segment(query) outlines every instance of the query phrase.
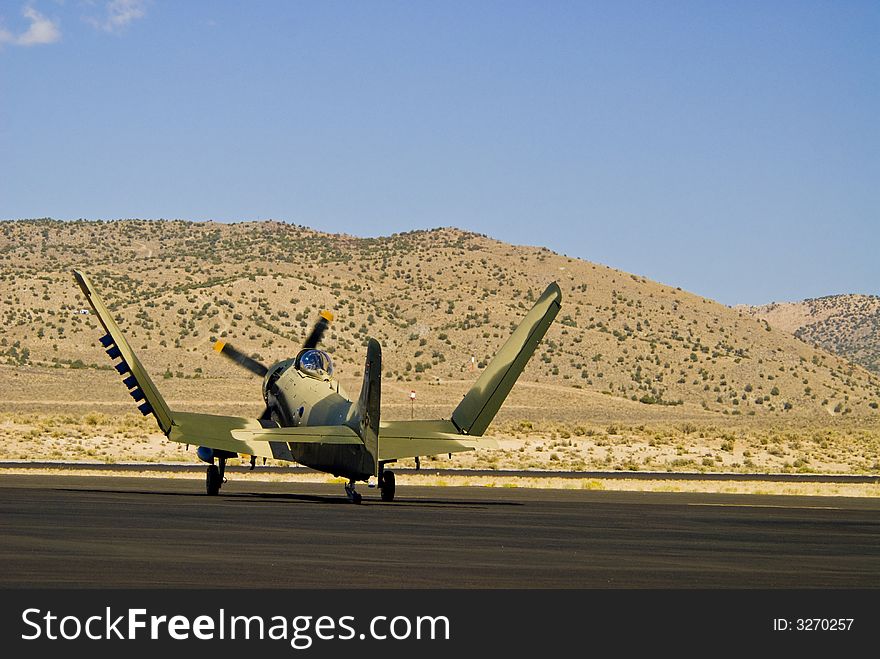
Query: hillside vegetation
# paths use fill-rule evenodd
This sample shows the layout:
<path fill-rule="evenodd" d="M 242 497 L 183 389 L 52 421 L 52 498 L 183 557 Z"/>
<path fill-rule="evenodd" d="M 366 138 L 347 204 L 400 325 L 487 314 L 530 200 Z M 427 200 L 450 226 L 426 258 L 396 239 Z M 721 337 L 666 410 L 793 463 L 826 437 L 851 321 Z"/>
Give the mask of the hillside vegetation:
<path fill-rule="evenodd" d="M 74 267 L 88 272 L 159 386 L 196 401 L 224 385 L 227 397 L 259 400 L 259 384 L 209 349 L 218 337 L 268 363 L 294 354 L 323 307 L 337 314 L 325 343 L 345 381 L 359 378 L 367 336 L 375 336 L 384 346 L 384 379 L 405 389 L 451 383 L 464 392 L 548 283 L 558 279 L 564 295 L 562 310 L 523 376 L 524 383 L 544 384 L 541 405 L 552 413 L 555 398 L 571 412 L 607 405 L 635 418 L 646 409 L 677 408 L 705 416 L 855 416 L 877 418 L 880 378 L 861 367 L 810 345 L 748 313 L 635 275 L 534 247 L 512 246 L 481 235 L 448 228 L 363 239 L 274 222 L 227 224 L 174 221 L 75 221 L 33 220 L 0 223 L 0 279 L 3 329 L 0 352 L 3 399 L 65 396 L 52 384 L 75 389 L 77 397 L 89 397 L 80 384 L 89 373 L 98 390 L 122 388 L 97 342 L 100 332 L 69 272 Z M 45 390 L 27 392 L 31 380 L 44 383 Z"/>
<path fill-rule="evenodd" d="M 875 373 L 880 373 L 880 296 L 847 294 L 831 296 L 795 302 L 773 303 L 768 305 L 746 308 L 749 314 L 756 318 L 766 320 L 770 325 L 787 331 L 806 342 L 836 354 Z"/>

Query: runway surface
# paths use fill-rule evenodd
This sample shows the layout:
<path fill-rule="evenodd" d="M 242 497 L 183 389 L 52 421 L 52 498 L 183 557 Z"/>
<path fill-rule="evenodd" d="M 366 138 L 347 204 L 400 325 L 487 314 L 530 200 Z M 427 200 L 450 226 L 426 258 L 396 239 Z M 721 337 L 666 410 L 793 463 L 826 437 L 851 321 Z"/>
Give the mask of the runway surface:
<path fill-rule="evenodd" d="M 433 487 L 398 487 L 398 501 L 382 504 L 376 491 L 363 488 L 364 504 L 347 504 L 339 484 L 229 482 L 218 497 L 206 497 L 202 481 L 176 479 L 25 475 L 0 475 L 0 587 L 355 587 L 741 588 L 746 587 L 822 588 L 880 588 L 880 499 Z"/>

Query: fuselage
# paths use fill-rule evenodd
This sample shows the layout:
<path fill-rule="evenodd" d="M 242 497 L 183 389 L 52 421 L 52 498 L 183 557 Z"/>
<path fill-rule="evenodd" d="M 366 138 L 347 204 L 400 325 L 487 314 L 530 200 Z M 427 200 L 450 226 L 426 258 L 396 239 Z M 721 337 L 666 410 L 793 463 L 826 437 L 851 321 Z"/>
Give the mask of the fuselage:
<path fill-rule="evenodd" d="M 337 381 L 332 376 L 332 369 L 311 370 L 302 367 L 303 353 L 320 351 L 302 351 L 296 358 L 281 361 L 269 367 L 263 383 L 263 393 L 269 418 L 280 427 L 319 426 L 347 425 L 353 428 L 357 424 L 356 405 Z M 288 443 L 290 458 L 303 465 L 338 476 L 360 479 L 364 477 L 366 450 L 364 446 L 305 443 Z"/>

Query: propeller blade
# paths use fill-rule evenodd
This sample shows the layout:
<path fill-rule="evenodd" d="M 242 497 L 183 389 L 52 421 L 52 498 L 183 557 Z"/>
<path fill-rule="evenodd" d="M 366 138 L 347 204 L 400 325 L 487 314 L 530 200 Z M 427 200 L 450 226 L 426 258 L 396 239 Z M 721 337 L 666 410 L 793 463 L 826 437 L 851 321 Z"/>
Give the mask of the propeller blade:
<path fill-rule="evenodd" d="M 241 352 L 225 342 L 218 340 L 214 345 L 214 350 L 230 359 L 254 374 L 264 378 L 268 370 L 267 367 Z"/>
<path fill-rule="evenodd" d="M 320 317 L 310 334 L 304 342 L 303 349 L 311 349 L 316 348 L 324 333 L 333 319 L 333 314 L 326 310 L 321 312 Z"/>

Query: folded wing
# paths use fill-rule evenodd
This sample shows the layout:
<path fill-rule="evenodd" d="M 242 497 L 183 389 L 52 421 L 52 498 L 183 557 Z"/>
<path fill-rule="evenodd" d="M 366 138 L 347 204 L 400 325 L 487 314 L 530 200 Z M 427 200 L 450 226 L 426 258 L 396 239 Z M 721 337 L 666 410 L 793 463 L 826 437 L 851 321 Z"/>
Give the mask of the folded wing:
<path fill-rule="evenodd" d="M 110 313 L 89 279 L 79 271 L 74 270 L 73 274 L 86 299 L 106 332 L 105 336 L 100 339 L 110 359 L 119 360 L 115 367 L 136 402 L 143 401 L 137 408 L 145 415 L 152 414 L 163 433 L 169 434 L 172 423 L 171 412 L 152 380 L 136 356 Z"/>

